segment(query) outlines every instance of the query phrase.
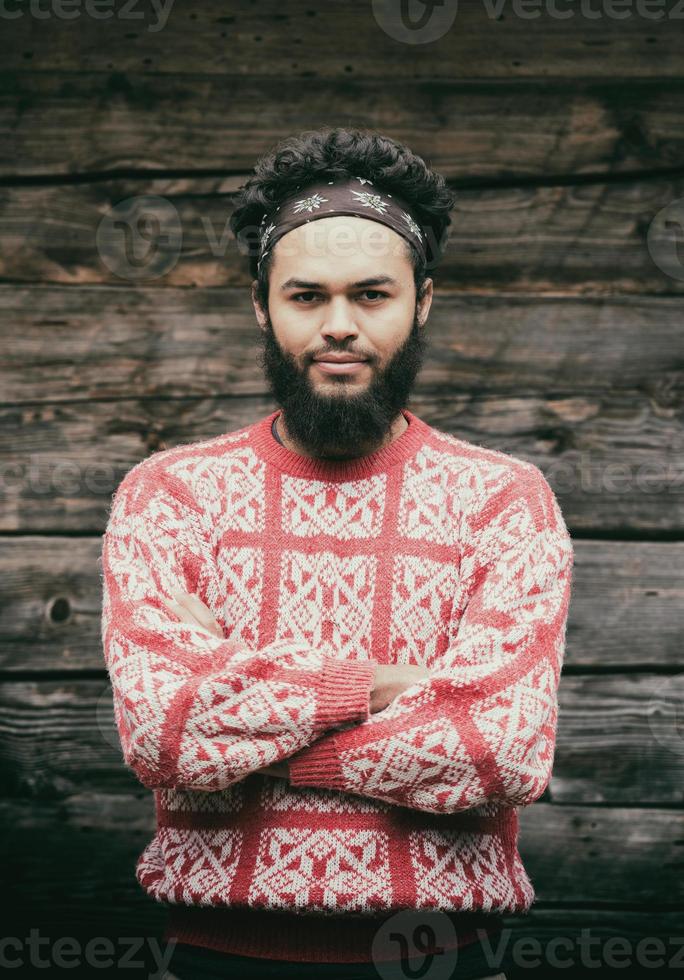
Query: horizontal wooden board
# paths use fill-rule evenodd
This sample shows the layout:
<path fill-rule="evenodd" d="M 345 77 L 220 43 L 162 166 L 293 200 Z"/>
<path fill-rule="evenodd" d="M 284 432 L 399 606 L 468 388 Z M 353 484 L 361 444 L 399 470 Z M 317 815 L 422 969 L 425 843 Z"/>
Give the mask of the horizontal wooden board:
<path fill-rule="evenodd" d="M 684 675 L 645 674 L 563 675 L 559 691 L 559 713 L 553 775 L 543 799 L 551 802 L 570 803 L 674 805 L 684 803 L 684 743 L 677 727 L 677 711 L 684 696 Z M 0 775 L 6 796 L 49 800 L 97 786 L 108 793 L 134 792 L 138 784 L 133 772 L 124 765 L 113 713 L 111 690 L 107 680 L 66 680 L 8 681 L 0 685 L 0 728 L 4 734 L 0 755 Z"/>
<path fill-rule="evenodd" d="M 121 922 L 126 909 L 137 917 L 126 920 L 148 925 L 159 924 L 159 909 L 153 921 L 146 917 L 155 905 L 134 880 L 135 860 L 154 832 L 153 797 L 112 796 L 91 791 L 39 806 L 26 801 L 4 800 L 0 805 L 0 823 L 11 831 L 0 836 L 0 854 L 7 879 L 13 882 L 13 906 L 24 905 L 36 917 L 42 909 L 57 910 L 63 917 L 70 912 L 82 927 L 90 921 L 103 922 L 100 913 L 120 906 L 112 921 Z M 684 901 L 681 886 L 682 848 L 681 811 L 667 809 L 560 806 L 538 802 L 520 812 L 519 851 L 540 903 L 556 903 L 562 907 L 580 903 L 589 908 L 609 902 L 617 909 L 633 910 L 640 904 L 650 902 L 672 908 Z"/>
<path fill-rule="evenodd" d="M 681 665 L 681 624 L 684 601 L 684 543 L 578 541 L 574 542 L 573 585 L 566 641 L 565 665 L 573 669 L 675 669 Z M 3 584 L 3 601 L 0 605 L 0 669 L 5 677 L 21 672 L 104 670 L 100 633 L 101 599 L 101 539 L 29 536 L 3 539 L 0 543 L 0 579 Z"/>
<path fill-rule="evenodd" d="M 656 213 L 684 196 L 684 179 L 645 179 L 621 182 L 459 191 L 444 257 L 432 276 L 440 291 L 457 290 L 460 295 L 498 289 L 525 293 L 565 292 L 572 295 L 670 294 L 684 292 L 684 280 L 665 273 L 652 257 L 665 264 L 660 251 L 649 252 L 646 235 Z M 133 270 L 133 285 L 214 287 L 235 286 L 248 287 L 251 281 L 246 257 L 238 248 L 228 224 L 233 208 L 232 194 L 247 177 L 115 180 L 72 185 L 24 186 L 0 190 L 0 278 L 8 281 L 122 285 L 128 269 L 123 232 L 111 251 L 102 245 L 101 228 L 136 198 L 136 221 L 153 214 L 161 218 L 156 236 L 160 240 L 178 227 L 181 236 L 173 252 L 159 264 L 161 249 L 145 246 Z M 151 278 L 144 283 L 137 276 L 148 273 Z"/>
<path fill-rule="evenodd" d="M 0 334 L 1 338 L 0 387 L 3 403 L 163 397 L 264 395 L 268 389 L 258 360 L 258 328 L 247 288 L 187 289 L 129 285 L 120 287 L 0 286 Z M 430 346 L 419 378 L 422 392 L 476 395 L 494 394 L 515 397 L 553 393 L 559 399 L 635 389 L 646 392 L 663 418 L 678 404 L 684 376 L 681 354 L 681 298 L 645 296 L 609 298 L 496 294 L 458 295 L 436 292 L 427 324 Z"/>
<path fill-rule="evenodd" d="M 164 170 L 196 172 L 211 169 L 228 176 L 251 171 L 258 157 L 286 136 L 326 125 L 354 126 L 380 132 L 407 145 L 449 179 L 475 183 L 536 178 L 544 180 L 659 171 L 681 166 L 684 150 L 681 120 L 684 80 L 600 78 L 524 79 L 510 74 L 489 81 L 481 52 L 477 71 L 458 80 L 458 62 L 438 82 L 407 78 L 405 70 L 384 69 L 391 78 L 317 78 L 315 86 L 307 79 L 238 73 L 204 74 L 204 61 L 190 74 L 158 75 L 112 64 L 103 72 L 32 70 L 0 73 L 0 177 L 100 174 L 118 170 Z"/>
<path fill-rule="evenodd" d="M 429 424 L 469 442 L 537 465 L 557 495 L 569 528 L 574 532 L 626 534 L 679 533 L 684 527 L 684 439 L 677 407 L 660 405 L 640 392 L 585 396 L 510 397 L 422 394 L 419 385 L 409 407 Z M 276 407 L 268 398 L 220 398 L 90 402 L 86 413 L 80 401 L 0 407 L 0 467 L 3 495 L 0 532 L 99 533 L 105 526 L 111 497 L 127 470 L 154 451 L 211 438 L 254 422 Z"/>
<path fill-rule="evenodd" d="M 405 78 L 562 77 L 594 76 L 657 77 L 680 76 L 683 22 L 675 0 L 668 0 L 660 12 L 648 5 L 650 17 L 639 16 L 633 3 L 626 12 L 623 5 L 597 4 L 588 17 L 576 4 L 560 5 L 566 15 L 554 16 L 543 3 L 514 5 L 510 2 L 443 4 L 422 34 L 402 26 L 396 5 L 350 0 L 317 8 L 307 0 L 291 0 L 285 9 L 274 0 L 253 4 L 243 0 L 231 4 L 229 16 L 221 0 L 206 0 L 201 4 L 165 4 L 167 16 L 158 16 L 152 4 L 134 8 L 141 19 L 123 13 L 132 6 L 117 8 L 117 14 L 106 21 L 82 13 L 77 19 L 53 16 L 39 19 L 27 15 L 7 21 L 6 65 L 15 70 L 143 71 L 177 76 L 189 73 L 289 76 L 307 79 L 400 76 Z"/>
<path fill-rule="evenodd" d="M 593 980 L 600 968 L 602 978 L 613 975 L 610 968 L 620 964 L 620 975 L 627 980 L 642 980 L 646 977 L 665 978 L 682 962 L 681 911 L 662 911 L 652 906 L 641 910 L 556 907 L 537 901 L 526 915 L 503 916 L 504 930 L 491 944 L 493 957 L 503 953 L 519 966 L 514 973 L 505 960 L 507 980 L 571 977 L 575 980 Z M 28 936 L 31 927 L 53 944 L 61 936 L 76 937 L 82 944 L 84 965 L 70 970 L 70 976 L 91 980 L 95 972 L 85 957 L 86 944 L 93 937 L 108 937 L 112 943 L 111 954 L 114 961 L 110 972 L 103 964 L 103 955 L 97 961 L 97 977 L 120 976 L 124 955 L 140 964 L 140 976 L 156 977 L 160 959 L 171 947 L 161 940 L 167 907 L 147 897 L 140 888 L 132 897 L 118 889 L 114 894 L 105 891 L 79 909 L 70 903 L 64 909 L 61 902 L 49 907 L 33 902 L 16 906 L 4 914 L 5 935 Z M 54 951 L 54 946 L 42 946 L 44 960 Z M 29 947 L 21 947 L 16 953 L 29 959 Z M 501 960 L 491 960 L 493 969 L 501 970 Z M 118 880 L 127 872 L 118 870 Z"/>

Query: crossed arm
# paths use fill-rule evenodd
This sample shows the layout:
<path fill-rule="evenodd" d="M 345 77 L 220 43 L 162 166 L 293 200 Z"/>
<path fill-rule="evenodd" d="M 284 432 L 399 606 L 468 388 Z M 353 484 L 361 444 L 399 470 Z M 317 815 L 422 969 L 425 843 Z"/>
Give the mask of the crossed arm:
<path fill-rule="evenodd" d="M 200 611 L 195 597 L 193 619 L 183 619 L 174 590 L 194 596 L 206 568 L 205 545 L 183 494 L 173 495 L 151 466 L 150 481 L 129 473 L 118 490 L 103 543 L 103 643 L 125 760 L 147 787 L 217 791 L 259 770 L 288 777 L 292 785 L 335 789 L 433 813 L 456 812 L 496 799 L 510 805 L 526 805 L 542 794 L 551 775 L 558 708 L 557 691 L 563 656 L 573 557 L 572 545 L 553 493 L 540 472 L 530 467 L 524 480 L 506 489 L 504 503 L 488 509 L 461 556 L 459 594 L 454 603 L 449 644 L 429 669 L 341 659 L 330 649 L 282 639 L 256 650 L 238 639 L 226 639 L 206 607 Z"/>
<path fill-rule="evenodd" d="M 413 684 L 430 676 L 429 672 L 426 668 L 410 665 L 376 665 L 370 696 L 370 709 L 371 715 L 384 709 L 397 695 Z M 219 639 L 223 639 L 223 630 L 206 604 L 195 594 L 173 590 L 173 601 L 165 601 L 165 605 L 182 621 L 188 624 L 205 630 Z M 254 771 L 264 774 L 289 779 L 290 771 L 290 760 L 296 760 L 298 752 L 290 757 L 260 768 Z"/>
<path fill-rule="evenodd" d="M 555 497 L 541 474 L 520 492 L 511 494 L 509 505 L 480 531 L 477 548 L 463 559 L 463 605 L 455 610 L 451 643 L 421 680 L 396 691 L 385 708 L 338 730 L 325 731 L 265 772 L 288 778 L 292 785 L 335 789 L 433 813 L 450 813 L 495 801 L 511 806 L 527 806 L 542 795 L 551 777 L 558 715 L 557 692 L 563 660 L 573 561 L 572 544 Z M 387 668 L 378 664 L 376 673 Z"/>
<path fill-rule="evenodd" d="M 316 646 L 291 638 L 280 638 L 254 649 L 248 624 L 242 623 L 220 636 L 194 623 L 185 622 L 166 606 L 176 589 L 205 596 L 218 587 L 204 531 L 184 482 L 185 471 L 175 472 L 173 457 L 150 457 L 127 474 L 116 493 L 102 543 L 102 605 L 101 628 L 104 658 L 112 688 L 114 714 L 126 763 L 147 788 L 219 791 L 262 767 L 284 760 L 336 725 L 350 724 L 368 717 L 370 690 L 375 668 L 371 663 L 341 659 L 327 642 Z M 247 561 L 246 575 L 254 571 Z"/>

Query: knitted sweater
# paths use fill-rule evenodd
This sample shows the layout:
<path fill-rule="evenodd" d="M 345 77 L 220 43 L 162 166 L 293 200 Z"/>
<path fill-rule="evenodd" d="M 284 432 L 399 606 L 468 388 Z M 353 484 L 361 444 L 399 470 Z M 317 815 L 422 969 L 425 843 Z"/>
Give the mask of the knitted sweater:
<path fill-rule="evenodd" d="M 556 498 L 541 471 L 532 464 L 444 433 L 404 409 L 408 427 L 391 444 L 346 463 L 302 456 L 277 442 L 270 427 L 278 411 L 236 431 L 155 453 L 127 471 L 114 496 L 102 545 L 102 641 L 124 761 L 155 795 L 157 830 L 136 864 L 136 878 L 144 890 L 172 911 L 167 937 L 245 955 L 332 962 L 371 960 L 371 940 L 380 923 L 401 910 L 445 913 L 456 928 L 456 946 L 478 939 L 477 925 L 501 926 L 501 915 L 528 911 L 536 894 L 518 853 L 518 809 L 539 799 L 551 777 L 573 560 L 572 544 Z M 369 713 L 375 664 L 420 664 L 431 674 L 408 688 L 380 712 Z M 225 632 L 223 639 L 182 621 L 166 605 L 174 588 L 198 594 Z M 287 758 L 290 780 L 254 771 Z"/>

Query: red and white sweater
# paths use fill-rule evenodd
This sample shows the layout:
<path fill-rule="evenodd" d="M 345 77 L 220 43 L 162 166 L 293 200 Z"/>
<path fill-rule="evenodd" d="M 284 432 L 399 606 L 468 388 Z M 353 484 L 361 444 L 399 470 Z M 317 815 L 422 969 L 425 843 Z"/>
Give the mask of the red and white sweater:
<path fill-rule="evenodd" d="M 371 960 L 370 941 L 379 923 L 400 910 L 445 911 L 457 927 L 459 946 L 478 938 L 474 928 L 529 909 L 536 895 L 518 853 L 518 810 L 540 798 L 551 777 L 574 550 L 557 501 L 542 472 L 532 464 L 444 433 L 405 409 L 408 428 L 385 448 L 343 464 L 305 457 L 278 443 L 270 428 L 278 412 L 218 437 L 157 452 L 128 471 L 114 496 L 102 545 L 102 640 L 125 763 L 156 796 L 157 832 L 138 860 L 135 876 L 147 893 L 171 908 L 169 934 L 179 940 L 248 955 L 329 962 Z M 407 689 L 380 713 L 368 712 L 374 664 L 423 664 L 432 675 Z M 210 608 L 225 633 L 223 640 L 181 621 L 165 604 L 174 589 L 195 593 Z M 287 758 L 291 780 L 257 773 L 256 769 Z"/>

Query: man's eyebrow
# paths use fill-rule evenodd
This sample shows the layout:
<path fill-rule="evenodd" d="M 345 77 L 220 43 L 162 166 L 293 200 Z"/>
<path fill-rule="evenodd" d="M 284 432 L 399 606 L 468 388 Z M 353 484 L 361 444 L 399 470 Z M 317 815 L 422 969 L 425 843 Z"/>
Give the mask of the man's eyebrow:
<path fill-rule="evenodd" d="M 365 279 L 348 284 L 348 288 L 355 288 L 368 287 L 380 285 L 391 285 L 395 286 L 399 285 L 396 279 L 388 275 L 382 275 Z M 284 291 L 291 288 L 314 289 L 320 289 L 325 288 L 321 283 L 295 278 L 290 278 L 281 285 L 281 290 Z"/>

